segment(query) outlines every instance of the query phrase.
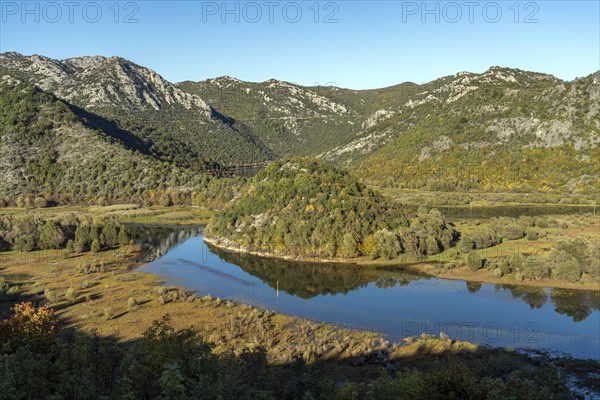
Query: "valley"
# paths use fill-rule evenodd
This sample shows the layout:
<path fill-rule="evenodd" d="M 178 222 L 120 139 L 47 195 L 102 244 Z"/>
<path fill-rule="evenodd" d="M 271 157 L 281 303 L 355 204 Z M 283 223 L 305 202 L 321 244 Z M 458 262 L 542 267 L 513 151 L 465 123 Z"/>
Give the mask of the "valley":
<path fill-rule="evenodd" d="M 573 398 L 572 386 L 597 396 L 600 271 L 600 222 L 597 209 L 600 190 L 600 71 L 567 82 L 548 74 L 494 66 L 481 73 L 461 72 L 421 84 L 407 82 L 381 89 L 353 90 L 334 86 L 305 86 L 279 80 L 248 82 L 229 77 L 171 83 L 151 69 L 120 57 L 88 56 L 62 59 L 11 52 L 0 54 L 0 317 L 0 343 L 6 343 L 6 363 L 18 364 L 21 356 L 45 362 L 43 369 L 62 368 L 71 374 L 81 362 L 83 380 L 99 379 L 94 383 L 66 385 L 64 376 L 52 377 L 64 397 L 79 398 L 71 391 L 98 387 L 104 397 L 153 398 L 155 392 L 176 393 L 177 382 L 210 381 L 207 398 L 237 398 L 342 399 L 368 398 L 362 394 L 391 389 L 388 399 L 412 389 L 413 399 L 448 398 L 458 389 L 464 398 L 509 398 L 514 389 L 532 399 Z M 77 362 L 65 362 L 49 349 L 74 349 L 70 334 L 86 349 Z M 12 389 L 25 387 L 9 373 L 0 376 Z M 161 365 L 154 371 L 139 365 L 146 356 Z M 264 372 L 257 379 L 242 373 L 248 366 Z M 198 359 L 207 360 L 206 376 L 196 370 Z M 37 340 L 55 343 L 38 354 Z M 170 359 L 163 346 L 171 346 L 178 359 Z M 476 323 L 475 331 L 451 330 Z M 201 354 L 192 361 L 186 357 L 190 351 Z M 37 363 L 24 363 L 32 375 Z M 499 338 L 490 341 L 490 325 Z M 31 390 L 48 390 L 42 383 Z"/>

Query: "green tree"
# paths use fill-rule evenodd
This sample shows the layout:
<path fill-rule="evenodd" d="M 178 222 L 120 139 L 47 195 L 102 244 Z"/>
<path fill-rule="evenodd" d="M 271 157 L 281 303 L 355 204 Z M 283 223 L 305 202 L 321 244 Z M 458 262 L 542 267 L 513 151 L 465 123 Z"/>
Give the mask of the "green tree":
<path fill-rule="evenodd" d="M 40 247 L 43 249 L 56 249 L 61 248 L 64 243 L 66 239 L 66 236 L 63 229 L 61 225 L 58 221 L 48 220 L 44 224 L 42 231 L 40 235 Z"/>
<path fill-rule="evenodd" d="M 91 252 L 96 253 L 100 251 L 102 247 L 99 241 L 97 240 L 93 240 L 90 247 Z"/>
<path fill-rule="evenodd" d="M 345 258 L 352 258 L 356 256 L 357 250 L 357 244 L 353 234 L 348 232 L 343 235 L 342 239 L 342 243 L 340 248 L 341 256 Z"/>

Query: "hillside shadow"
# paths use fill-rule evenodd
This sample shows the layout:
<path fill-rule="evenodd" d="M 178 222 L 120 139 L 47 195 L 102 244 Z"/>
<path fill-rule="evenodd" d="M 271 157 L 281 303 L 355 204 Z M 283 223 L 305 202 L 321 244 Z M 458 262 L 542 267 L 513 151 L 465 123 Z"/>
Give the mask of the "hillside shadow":
<path fill-rule="evenodd" d="M 137 136 L 126 130 L 121 128 L 116 121 L 108 119 L 79 107 L 69 103 L 69 106 L 73 112 L 77 115 L 87 128 L 99 131 L 104 132 L 111 138 L 117 141 L 129 150 L 137 151 L 145 155 L 154 155 L 147 143 Z"/>

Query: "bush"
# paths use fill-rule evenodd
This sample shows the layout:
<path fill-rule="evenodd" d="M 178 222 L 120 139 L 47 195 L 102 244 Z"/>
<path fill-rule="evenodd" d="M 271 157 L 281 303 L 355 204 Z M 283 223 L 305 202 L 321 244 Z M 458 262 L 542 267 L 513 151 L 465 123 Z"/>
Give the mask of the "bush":
<path fill-rule="evenodd" d="M 488 228 L 482 228 L 474 231 L 469 234 L 472 238 L 475 249 L 481 249 L 491 247 L 496 245 L 500 243 L 501 239 L 496 232 Z"/>
<path fill-rule="evenodd" d="M 75 302 L 77 296 L 76 293 L 75 289 L 73 287 L 69 287 L 65 294 L 65 298 L 68 302 L 73 303 Z"/>
<path fill-rule="evenodd" d="M 574 283 L 580 280 L 583 272 L 583 268 L 580 265 L 575 258 L 567 261 L 560 263 L 554 271 L 554 275 L 557 279 L 564 280 Z"/>
<path fill-rule="evenodd" d="M 66 249 L 67 254 L 71 254 L 74 253 L 74 244 L 73 240 L 68 240 L 66 246 L 65 251 Z"/>
<path fill-rule="evenodd" d="M 15 239 L 14 246 L 15 250 L 29 252 L 34 250 L 36 246 L 36 242 L 34 236 L 30 234 L 26 234 Z"/>
<path fill-rule="evenodd" d="M 522 282 L 524 279 L 524 277 L 522 273 L 518 272 L 515 275 L 515 280 L 518 282 Z"/>
<path fill-rule="evenodd" d="M 34 204 L 36 208 L 43 208 L 47 207 L 47 201 L 45 198 L 41 197 L 36 197 L 34 201 Z"/>
<path fill-rule="evenodd" d="M 172 201 L 171 197 L 169 193 L 165 193 L 160 197 L 159 201 L 161 206 L 166 207 L 168 207 L 172 205 Z"/>
<path fill-rule="evenodd" d="M 503 275 L 502 269 L 500 268 L 495 268 L 493 271 L 493 277 L 496 278 L 501 278 Z"/>
<path fill-rule="evenodd" d="M 101 246 L 98 240 L 94 240 L 91 245 L 90 250 L 95 253 L 96 253 L 100 252 L 101 248 Z"/>
<path fill-rule="evenodd" d="M 499 233 L 504 237 L 509 240 L 515 240 L 520 239 L 524 237 L 525 233 L 522 226 L 515 223 L 511 223 L 513 224 L 508 224 L 501 227 Z"/>
<path fill-rule="evenodd" d="M 474 248 L 474 244 L 473 239 L 469 236 L 464 234 L 461 238 L 459 245 L 460 249 L 463 253 L 468 253 Z"/>
<path fill-rule="evenodd" d="M 538 239 L 539 235 L 538 231 L 534 228 L 529 228 L 527 231 L 527 235 L 526 235 L 528 240 L 533 241 Z"/>
<path fill-rule="evenodd" d="M 539 256 L 532 255 L 525 258 L 522 263 L 521 272 L 524 277 L 531 279 L 536 279 L 536 280 L 548 277 L 550 270 L 547 260 Z"/>
<path fill-rule="evenodd" d="M 103 312 L 103 316 L 106 320 L 110 320 L 114 318 L 114 315 L 111 309 L 109 308 L 105 308 Z"/>
<path fill-rule="evenodd" d="M 53 290 L 46 288 L 44 291 L 44 296 L 49 303 L 52 303 L 56 301 L 56 296 Z"/>
<path fill-rule="evenodd" d="M 512 271 L 512 269 L 510 263 L 510 258 L 507 257 L 503 259 L 499 266 L 499 267 L 501 270 L 503 275 L 507 275 L 511 273 Z"/>
<path fill-rule="evenodd" d="M 470 269 L 474 271 L 481 269 L 483 265 L 483 261 L 479 254 L 474 251 L 469 253 L 467 257 L 467 264 Z"/>
<path fill-rule="evenodd" d="M 127 302 L 128 308 L 132 310 L 136 309 L 138 307 L 138 303 L 135 298 L 131 297 L 130 297 Z"/>
<path fill-rule="evenodd" d="M 395 233 L 385 229 L 376 232 L 374 236 L 376 252 L 377 257 L 380 257 L 389 260 L 399 257 L 400 253 L 400 244 L 397 237 Z"/>

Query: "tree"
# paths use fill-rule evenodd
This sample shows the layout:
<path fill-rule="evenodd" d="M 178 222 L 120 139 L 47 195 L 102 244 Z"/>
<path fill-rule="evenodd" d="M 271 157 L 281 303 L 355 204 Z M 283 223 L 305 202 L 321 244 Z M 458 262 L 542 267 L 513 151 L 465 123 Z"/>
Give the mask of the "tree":
<path fill-rule="evenodd" d="M 162 194 L 159 201 L 160 205 L 164 207 L 168 207 L 172 205 L 172 199 L 169 193 L 166 192 Z"/>
<path fill-rule="evenodd" d="M 115 225 L 111 220 L 104 225 L 102 229 L 102 236 L 104 244 L 110 247 L 115 246 L 119 243 L 117 227 Z"/>
<path fill-rule="evenodd" d="M 92 241 L 90 248 L 91 251 L 95 253 L 99 252 L 101 250 L 101 246 L 99 241 L 97 240 L 93 240 L 95 241 Z"/>
<path fill-rule="evenodd" d="M 15 250 L 28 252 L 34 250 L 36 246 L 36 242 L 34 236 L 30 234 L 25 234 L 27 235 L 20 236 L 15 239 L 14 246 Z"/>
<path fill-rule="evenodd" d="M 48 220 L 44 224 L 44 226 L 40 235 L 40 247 L 43 249 L 56 249 L 61 248 L 66 238 L 64 231 L 61 225 L 58 221 Z"/>
<path fill-rule="evenodd" d="M 357 245 L 354 237 L 352 233 L 348 232 L 342 236 L 342 243 L 340 249 L 341 256 L 345 258 L 352 258 L 356 256 Z"/>
<path fill-rule="evenodd" d="M 546 260 L 540 256 L 530 255 L 524 259 L 520 271 L 525 278 L 534 279 L 540 279 L 545 278 L 549 276 L 550 269 Z"/>
<path fill-rule="evenodd" d="M 118 237 L 118 244 L 122 246 L 126 245 L 130 242 L 130 238 L 127 229 L 125 225 L 121 225 L 119 230 Z"/>
<path fill-rule="evenodd" d="M 374 240 L 376 245 L 376 252 L 377 256 L 385 259 L 390 260 L 399 257 L 400 253 L 400 244 L 397 237 L 395 233 L 385 229 L 376 232 L 374 236 Z"/>
<path fill-rule="evenodd" d="M 84 252 L 88 250 L 91 243 L 90 233 L 90 229 L 89 225 L 79 225 L 76 229 L 75 234 L 74 247 L 75 251 L 79 253 Z"/>

